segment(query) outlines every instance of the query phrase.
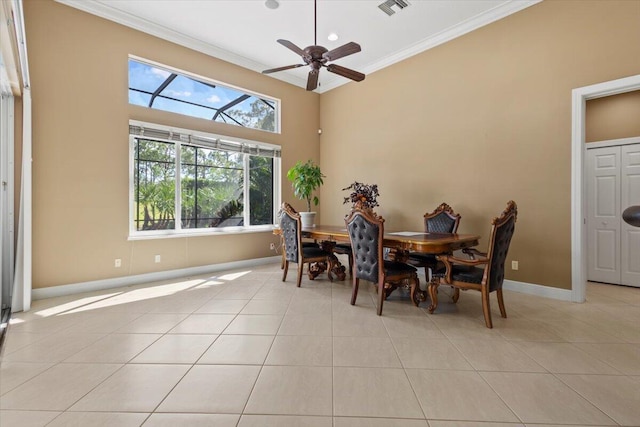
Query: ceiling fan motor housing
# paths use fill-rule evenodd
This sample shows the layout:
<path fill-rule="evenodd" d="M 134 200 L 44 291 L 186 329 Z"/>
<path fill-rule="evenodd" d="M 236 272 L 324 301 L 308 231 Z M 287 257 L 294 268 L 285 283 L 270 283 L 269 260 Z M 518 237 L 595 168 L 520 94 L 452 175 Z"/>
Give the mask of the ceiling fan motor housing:
<path fill-rule="evenodd" d="M 324 53 L 328 52 L 328 49 L 322 46 L 313 45 L 305 48 L 304 51 L 307 55 L 303 58 L 304 62 L 309 65 L 316 70 L 321 68 L 323 64 L 327 62 L 327 59 L 323 57 Z"/>
<path fill-rule="evenodd" d="M 311 68 L 308 76 L 306 89 L 310 91 L 315 89 L 318 85 L 318 77 L 319 71 L 322 67 L 326 67 L 329 72 L 348 78 L 355 81 L 361 81 L 365 79 L 365 74 L 334 64 L 326 65 L 327 63 L 335 60 L 362 51 L 359 44 L 352 42 L 345 44 L 330 51 L 326 48 L 315 44 L 302 49 L 290 41 L 278 38 L 277 42 L 299 55 L 303 60 L 304 64 L 296 64 L 265 70 L 261 73 L 266 74 L 297 68 L 308 64 Z M 316 0 L 314 0 L 314 27 L 316 20 Z M 317 27 L 315 31 L 314 43 L 317 43 Z"/>

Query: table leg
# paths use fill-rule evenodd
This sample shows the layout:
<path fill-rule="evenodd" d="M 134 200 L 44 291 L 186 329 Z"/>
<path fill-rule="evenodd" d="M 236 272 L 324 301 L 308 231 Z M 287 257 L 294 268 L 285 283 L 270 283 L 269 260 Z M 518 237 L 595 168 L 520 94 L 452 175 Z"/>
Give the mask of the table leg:
<path fill-rule="evenodd" d="M 332 273 L 336 276 L 338 280 L 343 281 L 346 277 L 346 269 L 341 263 L 337 257 L 333 253 L 333 248 L 335 247 L 336 243 L 332 241 L 322 241 L 321 244 L 322 249 L 328 252 L 332 253 L 332 265 L 333 263 Z"/>
<path fill-rule="evenodd" d="M 324 262 L 318 262 L 314 263 L 310 263 L 308 272 L 308 276 L 310 280 L 314 280 L 317 276 L 321 274 L 325 271 L 327 270 L 327 264 Z"/>

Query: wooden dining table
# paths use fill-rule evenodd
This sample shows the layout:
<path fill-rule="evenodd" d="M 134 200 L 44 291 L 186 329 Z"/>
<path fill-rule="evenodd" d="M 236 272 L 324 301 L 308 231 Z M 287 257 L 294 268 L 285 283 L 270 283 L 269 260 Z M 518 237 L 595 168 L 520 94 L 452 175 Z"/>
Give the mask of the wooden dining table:
<path fill-rule="evenodd" d="M 477 246 L 481 236 L 470 234 L 428 233 L 416 231 L 385 231 L 383 238 L 383 247 L 390 249 L 390 259 L 406 262 L 409 252 L 418 252 L 430 254 L 444 254 L 451 253 L 456 250 Z M 346 226 L 317 225 L 313 227 L 303 227 L 301 233 L 303 237 L 319 241 L 325 250 L 331 251 L 336 243 L 351 243 Z M 332 271 L 339 280 L 345 280 L 345 267 L 336 259 L 337 263 Z M 310 278 L 314 278 L 323 271 L 323 266 L 316 266 L 309 273 Z M 420 291 L 418 295 L 421 301 L 426 300 L 427 291 Z M 282 231 L 278 228 L 274 228 L 274 234 L 280 235 Z"/>

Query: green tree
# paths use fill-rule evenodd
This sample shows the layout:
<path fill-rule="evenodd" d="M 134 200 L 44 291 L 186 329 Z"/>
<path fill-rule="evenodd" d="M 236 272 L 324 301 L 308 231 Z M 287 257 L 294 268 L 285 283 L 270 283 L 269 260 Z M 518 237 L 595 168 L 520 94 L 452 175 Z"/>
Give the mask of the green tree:
<path fill-rule="evenodd" d="M 273 224 L 273 159 L 264 157 L 251 156 L 250 161 L 250 221 L 252 225 Z"/>
<path fill-rule="evenodd" d="M 250 105 L 250 111 L 243 111 L 238 109 L 230 110 L 229 114 L 245 126 L 270 131 L 275 131 L 275 109 L 273 108 L 260 98 L 256 98 Z"/>

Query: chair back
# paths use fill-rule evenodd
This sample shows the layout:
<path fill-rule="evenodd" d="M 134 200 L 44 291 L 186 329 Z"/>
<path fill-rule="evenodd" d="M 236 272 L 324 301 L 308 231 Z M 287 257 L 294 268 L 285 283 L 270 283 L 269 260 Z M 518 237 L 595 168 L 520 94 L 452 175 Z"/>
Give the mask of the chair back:
<path fill-rule="evenodd" d="M 451 207 L 447 203 L 443 203 L 432 212 L 424 215 L 424 222 L 425 232 L 436 233 L 456 233 L 461 217 L 460 215 L 455 213 Z"/>
<path fill-rule="evenodd" d="M 366 280 L 377 284 L 384 274 L 383 262 L 383 250 L 382 246 L 384 230 L 384 219 L 376 215 L 372 210 L 355 208 L 345 219 L 345 221 L 351 243 L 353 256 L 353 276 L 356 278 Z"/>
<path fill-rule="evenodd" d="M 503 212 L 500 217 L 494 218 L 492 222 L 492 228 L 488 251 L 489 265 L 485 272 L 486 276 L 485 281 L 488 285 L 491 292 L 502 288 L 504 277 L 505 268 L 504 266 L 511 240 L 515 230 L 515 225 L 517 218 L 517 204 L 513 201 L 509 201 L 506 208 Z"/>
<path fill-rule="evenodd" d="M 282 206 L 281 211 L 280 226 L 284 242 L 285 260 L 297 263 L 300 257 L 301 239 L 301 219 L 300 215 L 292 206 L 285 202 Z"/>

